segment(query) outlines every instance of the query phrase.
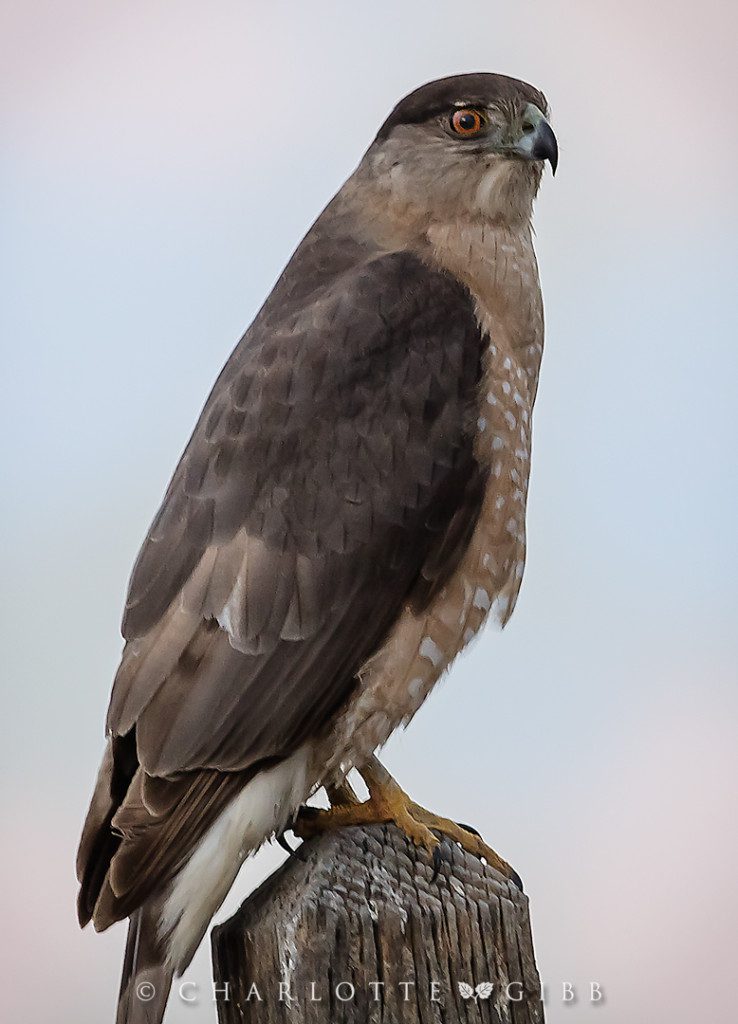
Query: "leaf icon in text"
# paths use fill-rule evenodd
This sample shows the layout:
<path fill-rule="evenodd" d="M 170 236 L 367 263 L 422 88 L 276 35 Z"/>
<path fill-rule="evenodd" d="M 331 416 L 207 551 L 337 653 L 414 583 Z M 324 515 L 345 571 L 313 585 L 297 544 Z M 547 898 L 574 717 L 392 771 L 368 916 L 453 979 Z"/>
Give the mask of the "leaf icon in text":
<path fill-rule="evenodd" d="M 476 989 L 476 994 L 479 999 L 485 1000 L 489 999 L 492 994 L 494 988 L 494 984 L 488 981 L 477 984 Z"/>
<path fill-rule="evenodd" d="M 476 999 L 474 987 L 464 982 L 458 982 L 458 989 L 461 996 L 464 1000 L 471 999 Z"/>

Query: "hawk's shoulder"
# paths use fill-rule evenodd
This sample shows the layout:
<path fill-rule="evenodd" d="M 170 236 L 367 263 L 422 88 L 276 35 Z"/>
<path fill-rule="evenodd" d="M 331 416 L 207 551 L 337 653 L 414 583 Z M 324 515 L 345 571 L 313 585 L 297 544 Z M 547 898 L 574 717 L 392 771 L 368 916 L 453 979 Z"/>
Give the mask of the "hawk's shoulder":
<path fill-rule="evenodd" d="M 363 260 L 330 279 L 295 306 L 276 287 L 265 308 L 233 352 L 211 392 L 138 557 L 130 583 L 123 628 L 127 639 L 150 630 L 190 577 L 209 546 L 229 544 L 242 529 L 278 550 L 293 546 L 305 555 L 355 550 L 378 536 L 388 523 L 404 521 L 423 502 L 432 502 L 434 489 L 450 469 L 469 456 L 467 422 L 480 369 L 481 339 L 469 291 L 450 274 L 429 266 L 412 253 L 400 252 Z M 271 307 L 282 300 L 284 309 L 278 317 Z"/>

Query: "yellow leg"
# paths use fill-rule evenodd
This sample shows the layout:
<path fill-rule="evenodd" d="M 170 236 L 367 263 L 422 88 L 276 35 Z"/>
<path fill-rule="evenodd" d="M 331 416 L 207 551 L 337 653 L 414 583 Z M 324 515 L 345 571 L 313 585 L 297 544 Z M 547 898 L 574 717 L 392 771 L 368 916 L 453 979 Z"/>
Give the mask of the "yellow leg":
<path fill-rule="evenodd" d="M 360 772 L 369 790 L 369 799 L 359 804 L 349 786 L 348 795 L 342 788 L 328 792 L 333 805 L 329 811 L 306 807 L 300 812 L 293 828 L 294 832 L 303 839 L 317 835 L 331 828 L 392 822 L 416 845 L 425 849 L 434 856 L 434 861 L 438 864 L 440 838 L 434 833 L 441 833 L 473 855 L 481 858 L 522 889 L 519 876 L 505 861 L 474 832 L 446 818 L 438 816 L 412 801 L 374 756 Z"/>
<path fill-rule="evenodd" d="M 348 779 L 344 779 L 340 784 L 326 786 L 326 791 L 332 808 L 340 805 L 356 805 L 360 803 L 359 799 Z"/>

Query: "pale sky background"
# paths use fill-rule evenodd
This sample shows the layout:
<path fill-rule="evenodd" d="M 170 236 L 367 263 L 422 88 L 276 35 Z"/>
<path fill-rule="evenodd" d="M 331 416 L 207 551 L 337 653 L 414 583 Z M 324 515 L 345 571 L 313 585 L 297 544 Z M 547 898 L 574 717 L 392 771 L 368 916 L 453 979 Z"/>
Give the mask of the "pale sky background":
<path fill-rule="evenodd" d="M 735 9 L 731 1 L 537 0 L 502 2 L 308 2 L 4 2 L 0 11 L 0 319 L 3 349 L 3 739 L 3 913 L 0 1008 L 6 1021 L 96 1023 L 112 1019 L 124 940 L 122 925 L 101 936 L 75 927 L 74 849 L 102 747 L 103 718 L 119 648 L 119 617 L 131 562 L 212 381 L 308 225 L 355 165 L 393 102 L 421 82 L 455 71 L 496 70 L 527 78 L 548 93 L 561 150 L 559 175 L 545 178 L 535 220 L 549 326 L 535 429 L 528 568 L 516 614 L 505 635 L 487 633 L 387 752 L 387 765 L 418 800 L 476 826 L 520 871 L 530 895 L 538 965 L 552 992 L 548 1022 L 579 1024 L 727 1024 L 734 1020 L 738 849 L 736 712 L 736 401 L 738 312 Z M 563 980 L 603 985 L 606 1005 L 562 1007 L 555 996 Z M 227 912 L 283 857 L 269 849 L 243 872 Z M 168 1024 L 215 1021 L 207 1000 L 193 1008 L 174 1003 Z M 207 945 L 187 975 L 205 985 L 209 976 Z"/>

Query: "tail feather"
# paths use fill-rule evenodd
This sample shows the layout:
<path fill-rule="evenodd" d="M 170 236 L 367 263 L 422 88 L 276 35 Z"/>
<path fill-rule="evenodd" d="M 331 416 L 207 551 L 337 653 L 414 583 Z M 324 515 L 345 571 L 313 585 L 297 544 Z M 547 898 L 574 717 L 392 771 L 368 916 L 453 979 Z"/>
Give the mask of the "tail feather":
<path fill-rule="evenodd" d="M 133 913 L 130 919 L 121 982 L 116 1020 L 116 1024 L 161 1024 L 173 978 L 173 972 L 166 960 L 166 953 L 158 936 L 159 904 L 149 902 Z"/>

